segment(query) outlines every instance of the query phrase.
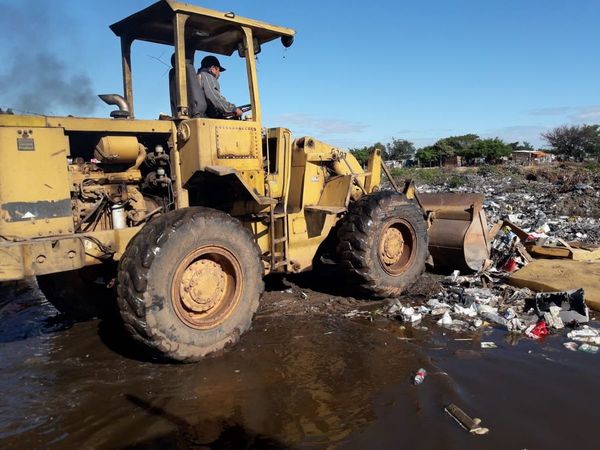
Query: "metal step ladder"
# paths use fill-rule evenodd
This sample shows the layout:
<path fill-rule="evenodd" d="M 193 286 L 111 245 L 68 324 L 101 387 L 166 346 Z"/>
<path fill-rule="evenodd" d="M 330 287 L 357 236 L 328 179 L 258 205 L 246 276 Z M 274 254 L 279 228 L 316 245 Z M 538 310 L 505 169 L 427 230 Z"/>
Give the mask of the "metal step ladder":
<path fill-rule="evenodd" d="M 269 230 L 270 240 L 270 258 L 271 270 L 274 271 L 289 264 L 288 253 L 289 255 L 289 248 L 287 228 L 288 228 L 288 219 L 285 205 L 281 203 L 278 203 L 274 205 L 270 205 L 270 226 Z"/>

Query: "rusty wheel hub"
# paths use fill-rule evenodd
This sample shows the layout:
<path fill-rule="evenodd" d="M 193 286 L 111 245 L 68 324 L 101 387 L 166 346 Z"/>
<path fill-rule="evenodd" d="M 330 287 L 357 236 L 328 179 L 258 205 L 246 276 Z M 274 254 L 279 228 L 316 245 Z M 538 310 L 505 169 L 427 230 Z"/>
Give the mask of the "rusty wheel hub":
<path fill-rule="evenodd" d="M 200 260 L 190 265 L 183 274 L 180 286 L 180 292 L 181 300 L 188 309 L 196 313 L 203 313 L 213 308 L 219 301 L 225 291 L 226 281 L 226 274 L 219 264 L 210 260 Z"/>
<path fill-rule="evenodd" d="M 389 274 L 393 276 L 400 276 L 410 267 L 415 257 L 418 243 L 415 230 L 408 220 L 397 218 L 387 222 L 384 226 L 379 245 L 379 260 L 383 269 Z"/>
<path fill-rule="evenodd" d="M 226 248 L 215 246 L 207 246 L 196 250 L 189 254 L 178 266 L 175 272 L 172 285 L 172 303 L 177 314 L 181 320 L 189 326 L 196 329 L 204 329 L 213 328 L 221 324 L 232 314 L 240 299 L 243 282 L 243 271 L 237 258 Z"/>
<path fill-rule="evenodd" d="M 383 236 L 380 255 L 385 264 L 393 264 L 399 261 L 403 253 L 404 241 L 402 234 L 397 228 L 390 227 L 385 232 Z"/>

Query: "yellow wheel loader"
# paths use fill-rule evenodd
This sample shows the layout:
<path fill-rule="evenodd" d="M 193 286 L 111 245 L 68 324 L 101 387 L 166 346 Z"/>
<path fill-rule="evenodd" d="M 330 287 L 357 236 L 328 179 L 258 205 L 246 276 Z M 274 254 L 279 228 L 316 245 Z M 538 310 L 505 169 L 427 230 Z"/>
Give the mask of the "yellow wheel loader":
<path fill-rule="evenodd" d="M 102 95 L 104 102 L 117 107 L 107 119 L 0 114 L 0 282 L 36 276 L 41 290 L 59 310 L 83 319 L 94 314 L 92 307 L 103 307 L 115 293 L 121 318 L 130 335 L 157 355 L 178 361 L 196 361 L 235 342 L 249 328 L 263 290 L 263 275 L 275 272 L 297 273 L 311 269 L 316 256 L 329 241 L 340 270 L 366 294 L 381 297 L 397 296 L 421 275 L 428 256 L 428 230 L 435 230 L 429 243 L 439 262 L 452 253 L 455 265 L 478 269 L 487 256 L 487 232 L 479 198 L 421 198 L 410 184 L 400 190 L 390 177 L 394 190 L 381 190 L 382 161 L 379 151 L 373 151 L 365 171 L 352 155 L 308 136 L 293 139 L 288 128 L 263 128 L 255 59 L 262 46 L 278 38 L 286 48 L 293 44 L 294 30 L 170 0 L 161 0 L 110 27 L 121 40 L 124 95 Z M 192 63 L 198 52 L 228 57 L 236 53 L 246 62 L 249 103 L 244 120 L 190 116 L 196 79 Z M 137 120 L 134 113 L 131 48 L 136 40 L 172 46 L 175 53 L 171 84 L 173 114 L 155 120 Z"/>

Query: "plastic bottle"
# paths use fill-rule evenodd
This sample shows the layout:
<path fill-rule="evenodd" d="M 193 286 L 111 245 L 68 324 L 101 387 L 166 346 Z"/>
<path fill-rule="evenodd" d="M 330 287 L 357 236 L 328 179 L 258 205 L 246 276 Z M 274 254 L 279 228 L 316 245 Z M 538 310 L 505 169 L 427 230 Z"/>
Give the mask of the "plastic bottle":
<path fill-rule="evenodd" d="M 414 378 L 414 385 L 420 385 L 424 380 L 427 374 L 426 370 L 424 368 L 420 368 L 416 373 L 415 377 Z"/>

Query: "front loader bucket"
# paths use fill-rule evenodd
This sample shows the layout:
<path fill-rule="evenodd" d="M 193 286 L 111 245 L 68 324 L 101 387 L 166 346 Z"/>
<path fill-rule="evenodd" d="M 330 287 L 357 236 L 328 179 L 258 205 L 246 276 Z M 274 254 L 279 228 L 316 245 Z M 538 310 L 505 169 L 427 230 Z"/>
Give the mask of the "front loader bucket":
<path fill-rule="evenodd" d="M 431 223 L 428 231 L 429 241 L 429 249 L 435 268 L 466 271 L 479 271 L 490 257 L 490 244 L 486 219 L 482 204 L 485 196 L 480 194 L 439 193 L 441 194 L 418 194 L 418 200 L 425 211 L 430 214 Z"/>

